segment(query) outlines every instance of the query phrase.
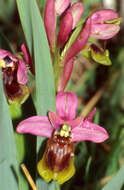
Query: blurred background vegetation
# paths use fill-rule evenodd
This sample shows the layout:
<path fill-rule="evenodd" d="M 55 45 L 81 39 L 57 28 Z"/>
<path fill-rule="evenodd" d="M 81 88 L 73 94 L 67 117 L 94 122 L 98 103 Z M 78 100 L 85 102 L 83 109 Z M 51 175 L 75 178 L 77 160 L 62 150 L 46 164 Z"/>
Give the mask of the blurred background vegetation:
<path fill-rule="evenodd" d="M 100 43 L 104 45 L 110 52 L 110 57 L 112 62 L 112 66 L 105 66 L 86 60 L 85 58 L 79 57 L 75 65 L 71 80 L 67 88 L 78 95 L 79 99 L 79 111 L 84 117 L 95 105 L 97 108 L 97 112 L 93 122 L 98 123 L 106 128 L 110 136 L 110 137 L 105 143 L 99 144 L 95 144 L 88 142 L 77 143 L 75 147 L 75 156 L 76 174 L 70 181 L 65 183 L 62 187 L 63 190 L 99 190 L 115 176 L 120 168 L 124 165 L 124 24 L 122 21 L 120 33 L 114 37 L 114 38 Z M 13 53 L 20 51 L 20 45 L 25 41 L 19 17 L 15 0 L 0 0 L 0 48 L 12 51 Z M 118 12 L 120 16 L 124 18 L 124 4 L 123 0 L 81 0 L 85 8 L 85 13 L 99 9 L 106 8 L 112 8 Z M 25 156 L 23 160 L 26 164 L 33 177 L 35 177 L 33 164 L 35 164 L 35 137 L 26 134 L 25 149 Z M 36 113 L 31 98 L 22 106 L 22 116 L 19 120 L 23 119 Z M 45 1 L 45 0 L 37 0 L 42 13 Z M 18 120 L 13 120 L 14 126 L 18 123 Z"/>

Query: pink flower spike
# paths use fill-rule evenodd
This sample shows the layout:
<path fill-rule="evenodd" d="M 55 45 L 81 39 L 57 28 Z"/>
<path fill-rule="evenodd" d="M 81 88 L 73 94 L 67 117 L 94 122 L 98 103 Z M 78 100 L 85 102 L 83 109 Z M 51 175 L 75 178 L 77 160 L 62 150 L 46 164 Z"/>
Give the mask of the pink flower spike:
<path fill-rule="evenodd" d="M 35 116 L 31 117 L 20 122 L 16 129 L 17 132 L 20 133 L 27 133 L 32 134 L 38 136 L 42 136 L 48 138 L 50 138 L 52 134 L 53 130 L 53 129 L 50 122 L 49 121 L 47 116 Z"/>
<path fill-rule="evenodd" d="M 103 9 L 105 10 L 100 10 L 95 12 L 94 14 L 89 17 L 91 20 L 91 32 L 90 36 L 97 39 L 109 39 L 116 35 L 119 32 L 120 28 L 119 24 L 120 20 L 119 16 L 118 15 L 114 10 L 110 9 Z M 117 21 L 118 19 L 118 23 Z"/>
<path fill-rule="evenodd" d="M 56 19 L 55 14 L 55 0 L 47 0 L 45 8 L 44 17 L 44 22 L 47 36 L 50 46 L 51 50 L 52 50 L 54 49 L 55 37 Z"/>
<path fill-rule="evenodd" d="M 95 114 L 96 112 L 96 108 L 94 108 L 88 115 L 84 120 L 85 121 L 87 121 L 92 122 Z"/>
<path fill-rule="evenodd" d="M 23 54 L 26 64 L 28 64 L 32 73 L 34 74 L 35 72 L 34 73 L 34 68 L 31 56 L 30 57 L 30 53 L 26 45 L 24 44 L 21 45 L 21 50 L 23 53 Z"/>
<path fill-rule="evenodd" d="M 76 114 L 77 107 L 78 105 L 78 101 L 76 95 L 71 92 L 59 92 L 56 97 L 56 112 L 58 116 L 62 119 L 66 121 L 71 120 L 73 120 L 75 118 Z"/>
<path fill-rule="evenodd" d="M 68 10 L 68 12 L 72 13 L 73 19 L 73 25 L 72 29 L 74 29 L 80 20 L 82 16 L 84 9 L 82 3 L 77 2 L 73 4 Z"/>
<path fill-rule="evenodd" d="M 84 140 L 91 141 L 96 143 L 100 143 L 105 141 L 109 137 L 107 131 L 103 128 L 98 125 L 92 123 L 87 121 L 84 121 L 81 127 L 76 127 L 73 129 L 72 130 L 72 141 L 75 142 L 86 141 Z"/>
<path fill-rule="evenodd" d="M 71 46 L 67 51 L 63 60 L 64 65 L 65 64 L 73 57 L 77 54 L 83 49 L 87 42 L 90 34 L 91 24 L 91 23 L 90 19 L 88 19 L 85 24 L 84 28 L 83 29 L 77 38 Z"/>
<path fill-rule="evenodd" d="M 55 9 L 57 14 L 60 15 L 67 9 L 71 1 L 72 0 L 55 0 Z"/>
<path fill-rule="evenodd" d="M 69 37 L 70 33 L 72 30 L 73 23 L 73 19 L 72 14 L 68 12 L 63 18 L 60 24 L 60 28 L 57 38 L 57 44 L 59 48 L 60 46 L 60 48 L 65 44 Z"/>
<path fill-rule="evenodd" d="M 71 76 L 72 70 L 73 70 L 74 58 L 70 59 L 64 66 L 64 68 L 59 80 L 58 89 L 59 93 L 60 91 L 64 91 L 64 90 Z"/>

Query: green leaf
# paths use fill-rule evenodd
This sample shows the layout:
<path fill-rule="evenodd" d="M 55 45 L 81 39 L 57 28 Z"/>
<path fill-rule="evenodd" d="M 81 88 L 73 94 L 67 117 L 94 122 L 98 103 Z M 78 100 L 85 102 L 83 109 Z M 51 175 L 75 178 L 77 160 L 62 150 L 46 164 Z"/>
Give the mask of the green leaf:
<path fill-rule="evenodd" d="M 102 190 L 121 190 L 122 187 L 124 183 L 124 165 L 119 171 L 116 176 L 113 177 L 111 181 L 102 188 Z"/>
<path fill-rule="evenodd" d="M 0 78 L 0 119 L 1 117 L 0 122 L 0 188 L 5 190 L 11 189 L 16 190 L 18 189 L 17 166 L 18 168 L 16 157 L 16 148 L 14 138 L 13 128 L 12 123 L 9 112 L 9 110 L 6 99 L 4 95 L 3 87 L 1 77 Z"/>
<path fill-rule="evenodd" d="M 18 9 L 18 10 L 20 17 L 21 22 L 25 36 L 26 41 L 30 52 L 32 56 L 32 32 L 31 19 L 29 5 L 29 0 L 16 0 L 17 5 Z"/>
<path fill-rule="evenodd" d="M 55 111 L 55 94 L 54 81 L 53 72 L 52 63 L 50 55 L 49 47 L 45 31 L 44 26 L 36 1 L 32 0 L 30 1 L 31 17 L 32 22 L 33 38 L 33 45 L 34 45 L 33 49 L 35 66 L 36 76 L 36 106 L 37 114 L 40 115 L 46 115 L 49 110 L 51 110 Z M 37 137 L 37 151 L 38 153 L 43 140 L 43 138 L 39 137 Z M 43 189 L 43 183 L 42 179 L 41 179 L 37 181 L 38 190 L 39 189 Z"/>

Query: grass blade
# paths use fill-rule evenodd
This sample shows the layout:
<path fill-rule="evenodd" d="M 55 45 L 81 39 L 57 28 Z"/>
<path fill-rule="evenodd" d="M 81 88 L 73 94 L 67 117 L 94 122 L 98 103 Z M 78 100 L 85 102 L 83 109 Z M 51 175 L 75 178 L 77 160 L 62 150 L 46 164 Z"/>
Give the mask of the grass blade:
<path fill-rule="evenodd" d="M 19 14 L 20 16 L 20 18 L 23 29 L 25 37 L 29 50 L 32 56 L 32 32 L 31 19 L 30 15 L 29 2 L 30 4 L 29 0 L 16 0 L 17 5 Z"/>

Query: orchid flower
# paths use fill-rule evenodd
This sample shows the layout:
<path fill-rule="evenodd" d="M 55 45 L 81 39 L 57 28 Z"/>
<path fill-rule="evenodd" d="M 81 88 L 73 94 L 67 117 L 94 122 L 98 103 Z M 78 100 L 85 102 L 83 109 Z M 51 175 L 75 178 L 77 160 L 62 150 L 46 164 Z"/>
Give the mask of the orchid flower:
<path fill-rule="evenodd" d="M 95 113 L 94 109 L 84 121 L 82 117 L 76 117 L 76 113 L 78 102 L 76 95 L 70 92 L 59 92 L 56 97 L 56 114 L 51 111 L 48 112 L 48 116 L 34 116 L 26 119 L 20 122 L 16 129 L 17 133 L 29 133 L 34 135 L 48 138 L 46 149 L 42 159 L 39 161 L 37 166 L 39 174 L 43 177 L 46 182 L 53 180 L 57 180 L 60 185 L 70 179 L 75 173 L 74 160 L 74 143 L 87 140 L 92 142 L 99 143 L 104 141 L 109 137 L 105 129 L 96 124 L 93 124 L 91 121 Z"/>
<path fill-rule="evenodd" d="M 29 94 L 28 89 L 26 85 L 27 81 L 28 81 L 27 70 L 25 63 L 23 60 L 17 57 L 8 51 L 1 49 L 0 50 L 0 64 L 2 71 L 2 73 L 3 83 L 6 95 L 9 103 L 11 104 L 15 103 L 16 104 L 22 104 L 27 98 Z"/>

